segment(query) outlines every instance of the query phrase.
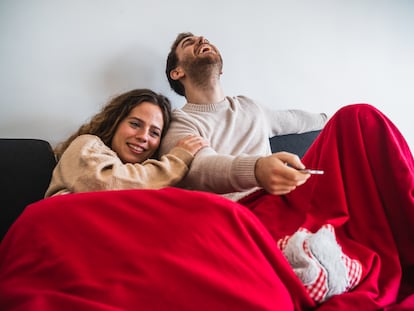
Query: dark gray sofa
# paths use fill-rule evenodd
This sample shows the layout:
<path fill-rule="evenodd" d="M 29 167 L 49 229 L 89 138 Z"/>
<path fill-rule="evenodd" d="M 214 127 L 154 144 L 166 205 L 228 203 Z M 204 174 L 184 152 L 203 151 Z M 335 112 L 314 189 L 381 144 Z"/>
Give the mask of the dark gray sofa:
<path fill-rule="evenodd" d="M 0 167 L 0 188 L 2 193 L 0 197 L 0 241 L 11 225 L 22 212 L 27 205 L 43 198 L 45 192 L 49 184 L 52 172 L 56 164 L 56 161 L 51 147 L 48 141 L 37 139 L 11 139 L 5 138 L 0 140 L 0 152 L 1 156 Z M 270 139 L 271 148 L 273 152 L 284 151 L 289 151 L 297 154 L 302 157 L 320 131 L 315 131 L 306 133 L 275 136 Z"/>

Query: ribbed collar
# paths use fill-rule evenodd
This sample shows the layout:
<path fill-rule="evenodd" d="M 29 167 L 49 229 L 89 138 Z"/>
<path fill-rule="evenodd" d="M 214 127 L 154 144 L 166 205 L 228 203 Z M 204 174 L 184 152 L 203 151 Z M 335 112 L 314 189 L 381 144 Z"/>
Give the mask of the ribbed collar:
<path fill-rule="evenodd" d="M 182 108 L 183 111 L 187 111 L 188 112 L 192 111 L 203 112 L 211 112 L 218 111 L 224 109 L 226 109 L 229 105 L 229 101 L 227 97 L 225 97 L 223 101 L 217 103 L 211 104 L 200 104 L 186 103 Z"/>

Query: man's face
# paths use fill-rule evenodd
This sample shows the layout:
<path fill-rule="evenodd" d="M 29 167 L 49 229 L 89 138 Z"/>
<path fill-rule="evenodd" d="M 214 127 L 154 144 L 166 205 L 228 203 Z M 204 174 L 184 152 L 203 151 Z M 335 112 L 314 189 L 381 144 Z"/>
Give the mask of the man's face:
<path fill-rule="evenodd" d="M 195 70 L 197 72 L 214 69 L 218 70 L 218 74 L 221 73 L 223 64 L 221 55 L 217 48 L 214 45 L 210 44 L 208 40 L 201 36 L 191 36 L 185 38 L 181 40 L 177 47 L 176 52 L 178 59 L 178 66 L 181 66 L 191 77 Z"/>

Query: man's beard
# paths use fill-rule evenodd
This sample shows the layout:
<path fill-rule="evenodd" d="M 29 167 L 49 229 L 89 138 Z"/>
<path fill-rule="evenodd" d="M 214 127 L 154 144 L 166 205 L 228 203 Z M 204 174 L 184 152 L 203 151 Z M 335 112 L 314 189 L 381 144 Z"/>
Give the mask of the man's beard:
<path fill-rule="evenodd" d="M 190 78 L 193 83 L 201 87 L 207 87 L 212 78 L 219 78 L 222 71 L 223 64 L 221 56 L 222 55 L 216 54 L 205 57 L 196 57 L 195 59 L 187 60 L 182 61 L 182 66 L 186 72 L 187 76 Z"/>

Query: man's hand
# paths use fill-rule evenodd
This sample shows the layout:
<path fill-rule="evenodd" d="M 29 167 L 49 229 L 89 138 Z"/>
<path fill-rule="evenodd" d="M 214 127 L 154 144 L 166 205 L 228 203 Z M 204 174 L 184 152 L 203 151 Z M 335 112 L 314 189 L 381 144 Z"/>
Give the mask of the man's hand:
<path fill-rule="evenodd" d="M 255 170 L 255 175 L 259 185 L 271 194 L 280 195 L 289 193 L 297 187 L 305 183 L 306 181 L 311 175 L 297 171 L 297 169 L 304 169 L 305 167 L 297 155 L 286 152 L 279 152 L 269 156 L 260 158 L 256 163 Z"/>

